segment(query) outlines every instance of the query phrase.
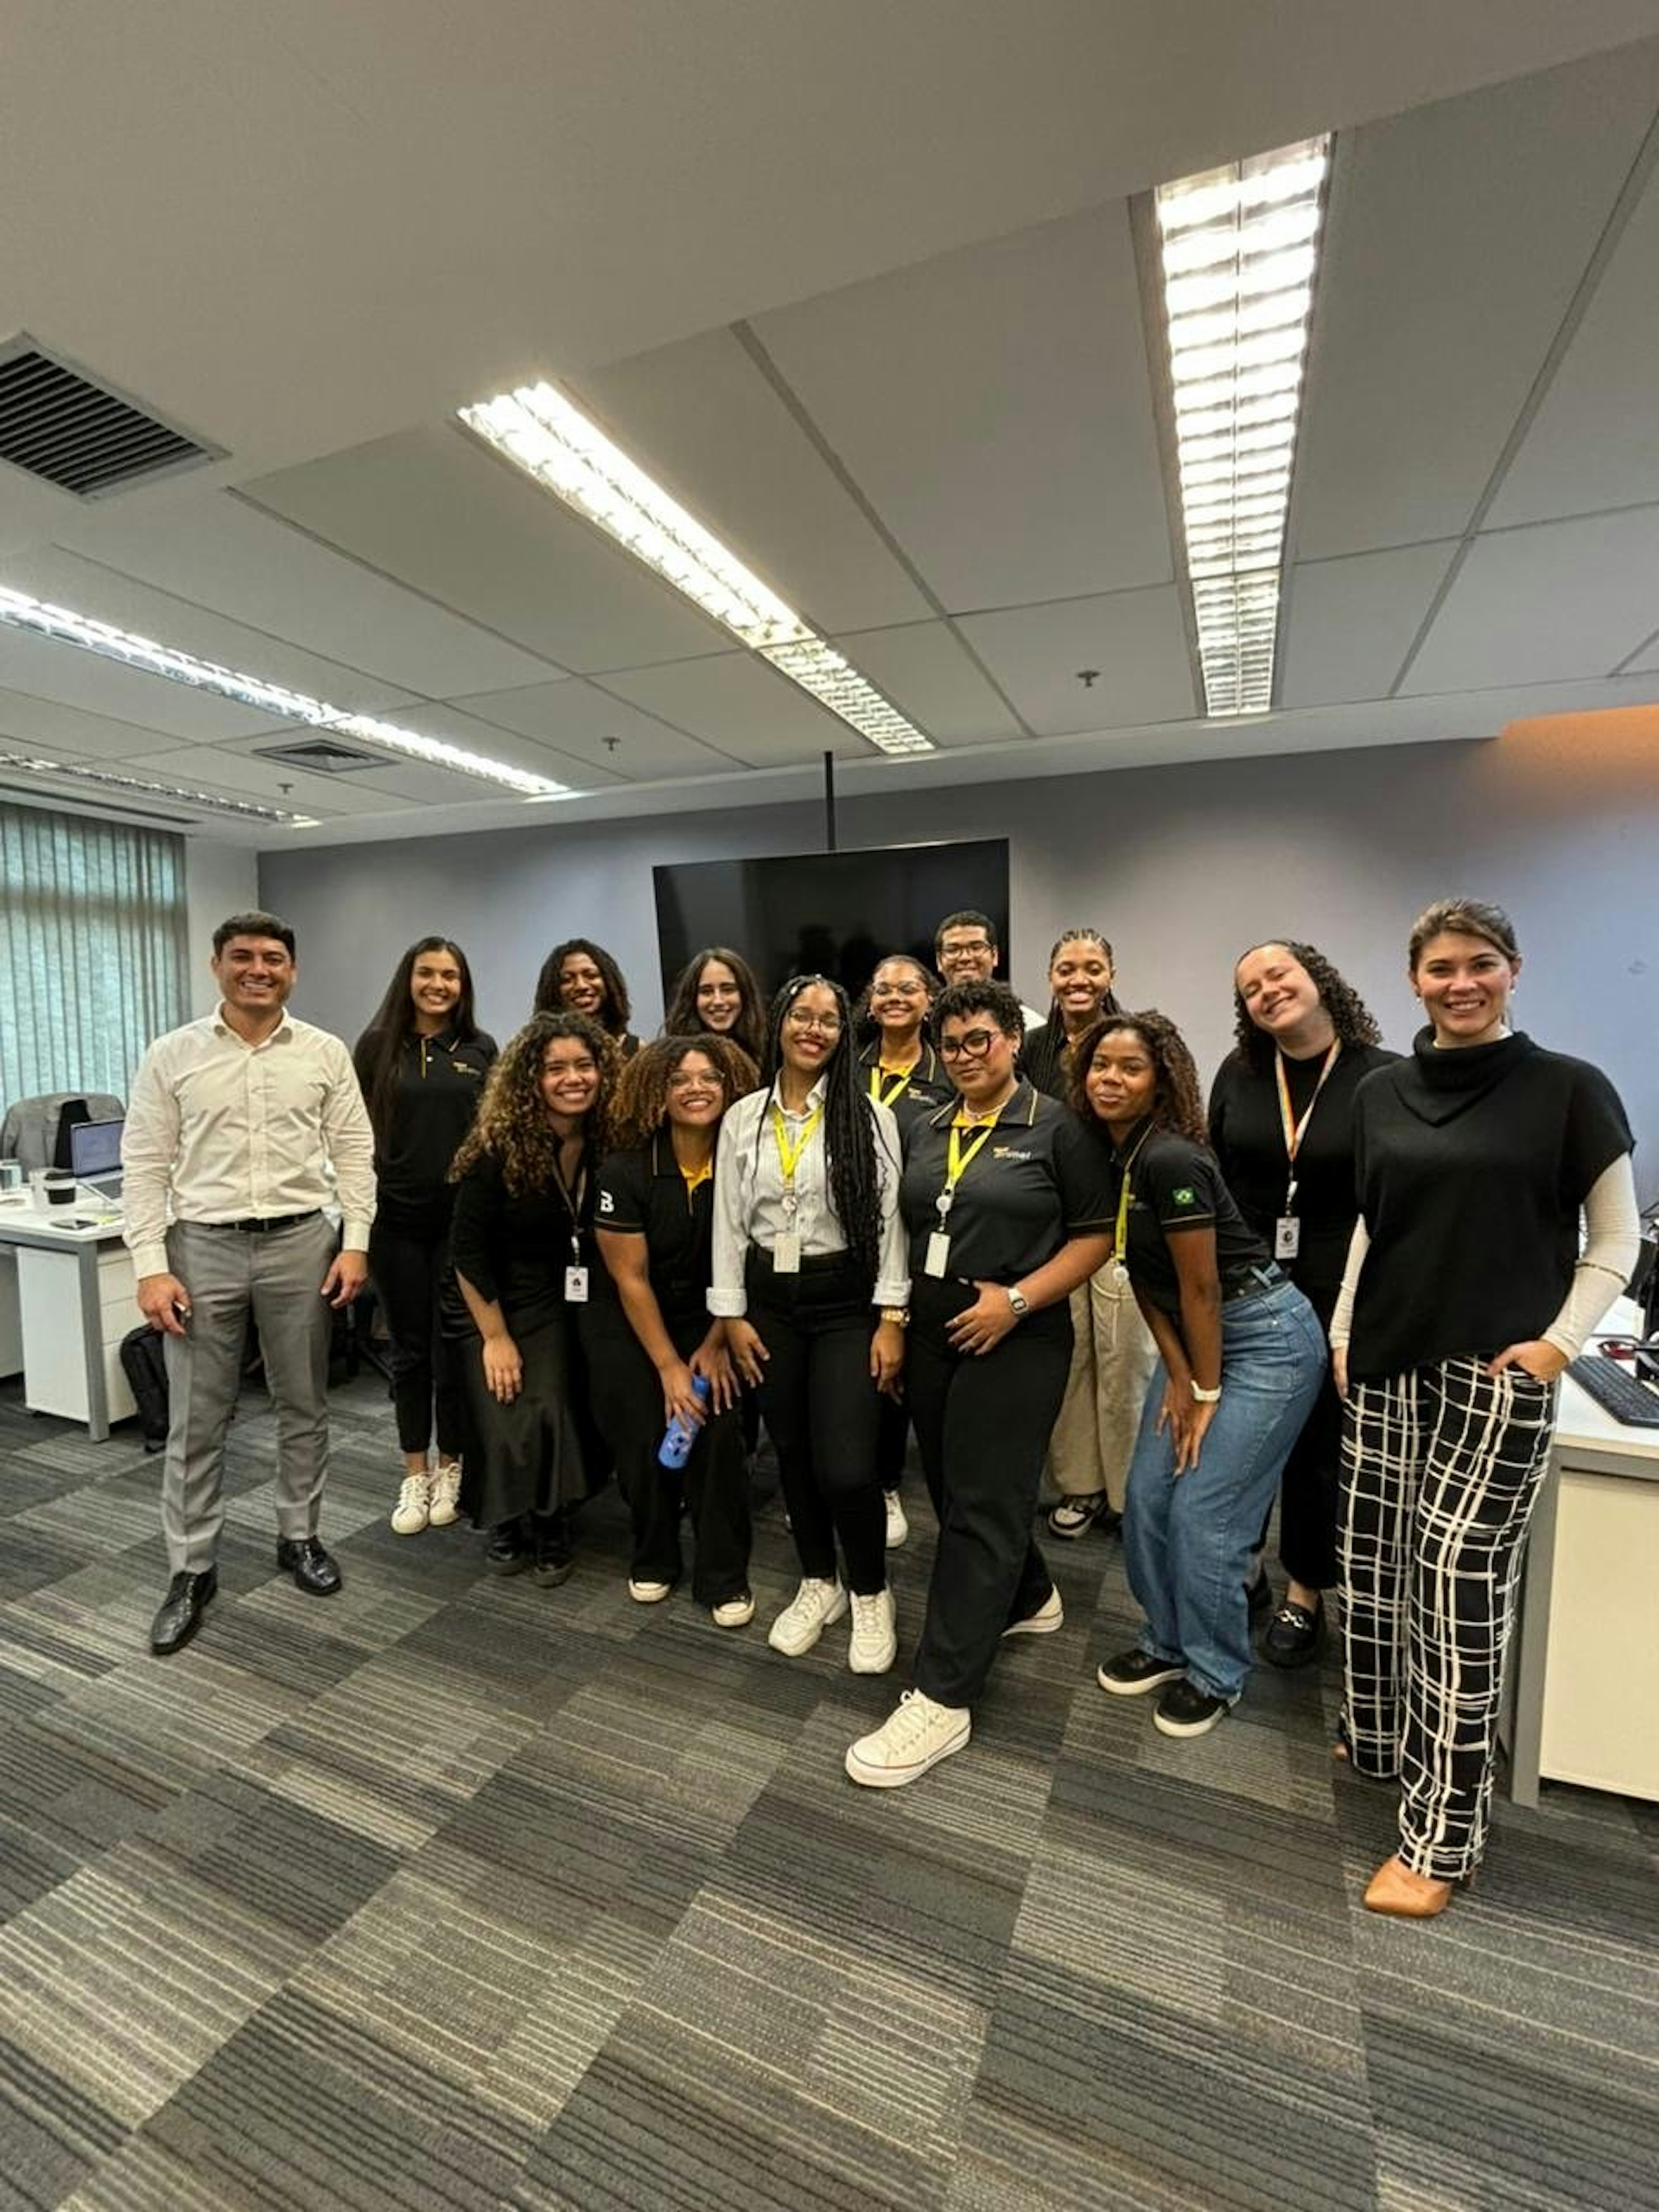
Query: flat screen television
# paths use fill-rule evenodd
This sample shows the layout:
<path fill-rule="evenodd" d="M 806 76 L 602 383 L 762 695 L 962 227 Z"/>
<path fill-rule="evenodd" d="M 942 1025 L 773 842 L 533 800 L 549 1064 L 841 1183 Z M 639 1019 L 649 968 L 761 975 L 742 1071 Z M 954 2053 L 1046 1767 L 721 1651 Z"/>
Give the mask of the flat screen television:
<path fill-rule="evenodd" d="M 664 995 L 693 954 L 711 944 L 727 944 L 747 957 L 768 996 L 794 973 L 817 972 L 841 982 L 854 998 L 864 988 L 880 958 L 893 951 L 908 951 L 933 966 L 935 926 L 951 911 L 973 908 L 992 917 L 1006 973 L 1009 956 L 1007 840 L 988 839 L 778 857 L 657 866 L 653 872 Z"/>

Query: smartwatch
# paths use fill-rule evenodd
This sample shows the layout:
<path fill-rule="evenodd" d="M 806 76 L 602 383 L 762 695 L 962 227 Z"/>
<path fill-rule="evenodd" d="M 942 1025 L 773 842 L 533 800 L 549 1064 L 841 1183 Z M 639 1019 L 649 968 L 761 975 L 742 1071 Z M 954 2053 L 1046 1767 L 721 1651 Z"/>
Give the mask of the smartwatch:
<path fill-rule="evenodd" d="M 1212 1405 L 1221 1401 L 1222 1389 L 1219 1383 L 1212 1389 L 1206 1389 L 1200 1386 L 1195 1378 L 1189 1378 L 1193 1398 L 1196 1403 Z"/>
<path fill-rule="evenodd" d="M 1006 1287 L 1006 1294 L 1011 1309 L 1017 1318 L 1024 1318 L 1030 1310 L 1029 1301 L 1017 1286 Z"/>

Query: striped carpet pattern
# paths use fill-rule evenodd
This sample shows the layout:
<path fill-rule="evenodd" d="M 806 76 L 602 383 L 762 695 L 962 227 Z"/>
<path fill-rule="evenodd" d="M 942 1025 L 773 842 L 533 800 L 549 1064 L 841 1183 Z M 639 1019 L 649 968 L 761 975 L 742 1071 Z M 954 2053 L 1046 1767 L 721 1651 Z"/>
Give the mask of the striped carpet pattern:
<path fill-rule="evenodd" d="M 153 1461 L 122 1437 L 100 1447 L 0 1392 L 0 2207 L 71 2212 L 1643 2212 L 1659 2204 L 1659 1809 L 1559 1789 L 1534 1814 L 1504 1806 L 1481 1884 L 1432 1928 L 1377 1922 L 1358 1907 L 1364 1878 L 1392 1846 L 1391 1800 L 1331 1762 L 1332 1674 L 1258 1673 L 1241 1708 L 1208 1739 L 1176 1743 L 1152 1730 L 1146 1704 L 1102 1696 L 1093 1666 L 1129 1638 L 1134 1617 L 1115 1544 L 1049 1544 L 1067 1625 L 1007 1648 L 964 1753 L 907 1791 L 862 1792 L 844 1780 L 841 1756 L 903 1684 L 851 1676 L 841 1626 L 797 1662 L 767 1650 L 764 1626 L 793 1589 L 793 1553 L 775 1501 L 758 1516 L 754 1626 L 721 1636 L 684 1593 L 648 1609 L 627 1600 L 624 1518 L 613 1494 L 584 1509 L 579 1572 L 557 1591 L 489 1577 L 466 1528 L 398 1540 L 386 1525 L 398 1474 L 383 1386 L 367 1376 L 335 1393 L 335 1463 L 324 1532 L 347 1578 L 338 1600 L 311 1601 L 274 1571 L 270 1413 L 249 1396 L 233 1429 L 221 1592 L 195 1644 L 166 1663 L 148 1656 L 146 1630 L 166 1581 Z M 891 1559 L 902 1635 L 920 1626 L 932 1522 L 913 1479 L 911 1544 Z"/>

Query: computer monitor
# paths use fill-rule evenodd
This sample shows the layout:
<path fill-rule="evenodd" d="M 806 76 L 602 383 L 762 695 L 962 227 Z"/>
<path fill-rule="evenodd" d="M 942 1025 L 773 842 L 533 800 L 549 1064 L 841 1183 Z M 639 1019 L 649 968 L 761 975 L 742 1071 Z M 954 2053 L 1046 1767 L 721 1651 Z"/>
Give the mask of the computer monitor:
<path fill-rule="evenodd" d="M 120 1173 L 124 1118 L 112 1118 L 101 1120 L 89 1120 L 74 1125 L 70 1131 L 70 1170 L 79 1181 L 95 1182 Z"/>

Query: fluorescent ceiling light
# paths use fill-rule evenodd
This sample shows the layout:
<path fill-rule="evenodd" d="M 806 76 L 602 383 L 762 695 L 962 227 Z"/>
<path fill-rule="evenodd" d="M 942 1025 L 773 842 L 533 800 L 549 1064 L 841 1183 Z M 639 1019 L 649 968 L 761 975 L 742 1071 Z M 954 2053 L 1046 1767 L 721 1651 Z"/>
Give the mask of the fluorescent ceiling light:
<path fill-rule="evenodd" d="M 459 418 L 470 429 L 612 539 L 885 753 L 912 754 L 933 751 L 934 745 L 797 613 L 556 388 L 544 381 L 460 409 Z"/>
<path fill-rule="evenodd" d="M 1184 547 L 1208 714 L 1213 718 L 1267 710 L 1272 701 L 1285 531 L 1331 142 L 1323 137 L 1163 187 L 1155 195 Z"/>
<path fill-rule="evenodd" d="M 226 697 L 281 720 L 337 730 L 384 749 L 538 798 L 568 795 L 571 787 L 439 738 L 427 737 L 370 716 L 354 714 L 241 672 L 234 671 L 0 586 L 0 623 L 89 651 L 140 671 Z"/>
<path fill-rule="evenodd" d="M 317 818 L 255 802 L 239 800 L 192 788 L 86 764 L 62 763 L 47 757 L 0 751 L 0 769 L 25 772 L 63 781 L 89 784 L 106 791 L 171 799 L 225 816 L 298 829 L 318 826 Z"/>

